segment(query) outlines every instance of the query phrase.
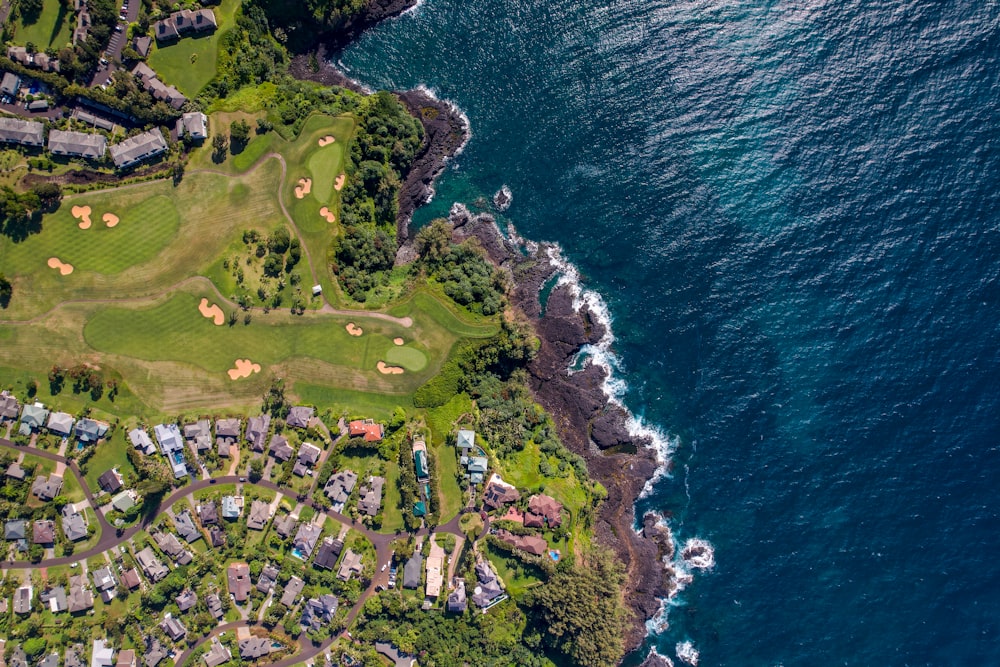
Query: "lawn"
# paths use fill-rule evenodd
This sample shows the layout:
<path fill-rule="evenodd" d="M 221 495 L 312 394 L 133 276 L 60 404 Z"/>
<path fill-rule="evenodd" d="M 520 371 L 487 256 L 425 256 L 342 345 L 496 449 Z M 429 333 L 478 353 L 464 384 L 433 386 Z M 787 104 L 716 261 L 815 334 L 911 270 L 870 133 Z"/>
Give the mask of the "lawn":
<path fill-rule="evenodd" d="M 128 458 L 127 451 L 131 445 L 127 442 L 124 428 L 117 428 L 111 439 L 98 444 L 96 450 L 87 461 L 85 479 L 92 492 L 99 493 L 100 488 L 96 478 L 111 468 L 117 468 L 121 475 L 135 478 L 136 472 Z"/>
<path fill-rule="evenodd" d="M 234 24 L 236 11 L 240 4 L 240 0 L 224 0 L 213 8 L 218 25 L 214 33 L 179 39 L 175 43 L 161 47 L 157 45 L 148 57 L 148 63 L 158 74 L 161 80 L 176 87 L 188 97 L 193 97 L 216 75 L 220 41 L 223 34 Z"/>
<path fill-rule="evenodd" d="M 439 478 L 440 504 L 439 516 L 443 524 L 457 515 L 463 504 L 463 493 L 457 479 L 458 467 L 458 461 L 455 448 L 445 444 L 432 447 L 436 463 L 436 472 Z"/>
<path fill-rule="evenodd" d="M 514 558 L 500 552 L 487 544 L 485 549 L 488 560 L 495 567 L 498 574 L 504 583 L 509 594 L 514 598 L 518 598 L 531 588 L 541 584 L 541 577 L 536 575 L 533 567 L 525 565 Z"/>
<path fill-rule="evenodd" d="M 73 12 L 67 8 L 67 4 L 59 0 L 44 0 L 42 10 L 38 17 L 30 23 L 26 23 L 24 17 L 18 18 L 14 23 L 14 42 L 21 45 L 32 43 L 39 52 L 44 51 L 51 47 L 57 49 L 62 48 L 70 41 L 75 19 Z"/>

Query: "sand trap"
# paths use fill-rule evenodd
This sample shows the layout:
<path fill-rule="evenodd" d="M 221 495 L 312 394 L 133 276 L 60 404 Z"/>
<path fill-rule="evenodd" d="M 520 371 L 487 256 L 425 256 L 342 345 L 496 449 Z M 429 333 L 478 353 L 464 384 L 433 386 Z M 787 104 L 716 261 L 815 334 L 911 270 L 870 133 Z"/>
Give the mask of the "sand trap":
<path fill-rule="evenodd" d="M 320 216 L 324 218 L 329 223 L 335 222 L 335 217 L 334 212 L 330 211 L 328 207 L 322 207 L 319 212 Z"/>
<path fill-rule="evenodd" d="M 260 364 L 252 363 L 250 359 L 237 359 L 234 363 L 235 368 L 227 370 L 227 372 L 231 380 L 235 380 L 249 376 L 253 373 L 259 373 L 261 369 Z"/>
<path fill-rule="evenodd" d="M 398 346 L 400 346 L 404 345 L 404 341 L 405 342 L 403 338 L 398 337 L 393 339 L 393 343 Z"/>
<path fill-rule="evenodd" d="M 350 336 L 360 336 L 363 334 L 363 330 L 352 322 L 353 323 L 348 323 L 345 327 Z"/>
<path fill-rule="evenodd" d="M 335 142 L 335 137 L 332 135 L 326 135 L 318 140 L 318 144 L 320 147 L 324 147 L 330 144 Z"/>
<path fill-rule="evenodd" d="M 120 220 L 118 216 L 114 214 L 110 213 L 104 213 L 102 219 L 108 228 L 113 228 L 118 224 Z"/>
<path fill-rule="evenodd" d="M 401 367 L 393 366 L 389 366 L 383 361 L 379 361 L 377 364 L 377 368 L 379 372 L 385 375 L 395 375 L 404 373 L 404 369 Z"/>
<path fill-rule="evenodd" d="M 64 276 L 72 273 L 74 269 L 72 265 L 63 262 L 54 256 L 48 259 L 47 265 L 51 268 L 59 270 L 60 274 Z"/>
<path fill-rule="evenodd" d="M 340 191 L 344 185 L 346 178 L 346 174 L 341 173 L 337 178 L 335 182 L 334 187 L 336 191 Z"/>
<path fill-rule="evenodd" d="M 199 310 L 202 316 L 206 318 L 213 319 L 216 326 L 220 326 L 224 324 L 225 320 L 225 316 L 223 311 L 218 305 L 214 304 L 209 305 L 207 298 L 202 298 L 199 306 Z"/>
<path fill-rule="evenodd" d="M 296 198 L 301 199 L 310 193 L 311 190 L 312 180 L 308 178 L 299 178 L 297 187 L 295 189 L 295 194 Z"/>
<path fill-rule="evenodd" d="M 92 210 L 90 206 L 72 206 L 71 213 L 74 218 L 81 220 L 78 225 L 80 229 L 89 229 L 92 225 L 92 221 L 90 217 L 91 211 Z"/>

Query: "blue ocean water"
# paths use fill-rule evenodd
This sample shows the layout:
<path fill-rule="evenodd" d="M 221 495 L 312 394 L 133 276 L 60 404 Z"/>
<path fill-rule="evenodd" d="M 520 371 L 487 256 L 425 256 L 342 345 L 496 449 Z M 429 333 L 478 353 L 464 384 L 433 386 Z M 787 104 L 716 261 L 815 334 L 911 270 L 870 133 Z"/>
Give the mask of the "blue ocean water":
<path fill-rule="evenodd" d="M 339 57 L 352 75 L 371 86 L 405 88 L 423 83 L 468 114 L 474 137 L 439 183 L 437 198 L 415 216 L 418 223 L 509 184 L 515 201 L 507 216 L 529 238 L 556 241 L 611 309 L 627 404 L 646 421 L 680 437 L 672 472 L 640 506 L 668 512 L 679 539 L 700 535 L 715 546 L 717 563 L 678 595 L 666 629 L 649 639 L 666 655 L 683 639 L 695 643 L 703 665 L 1000 665 L 1000 193 L 1000 4 L 993 0 L 642 0 L 427 0 L 415 11 L 378 27 Z"/>

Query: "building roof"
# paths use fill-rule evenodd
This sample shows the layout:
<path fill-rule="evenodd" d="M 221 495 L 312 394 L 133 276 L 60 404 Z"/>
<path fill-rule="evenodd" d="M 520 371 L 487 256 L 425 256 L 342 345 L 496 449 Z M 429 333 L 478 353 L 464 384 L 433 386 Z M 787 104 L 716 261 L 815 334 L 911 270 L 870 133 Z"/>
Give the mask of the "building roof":
<path fill-rule="evenodd" d="M 91 667 L 114 667 L 114 649 L 104 640 L 94 640 L 91 656 Z"/>
<path fill-rule="evenodd" d="M 207 419 L 203 419 L 192 423 L 185 424 L 183 427 L 183 436 L 185 440 L 192 441 L 201 436 L 208 437 L 210 438 L 211 434 L 211 422 Z"/>
<path fill-rule="evenodd" d="M 382 493 L 385 482 L 385 478 L 377 476 L 371 476 L 366 484 L 359 489 L 360 497 L 358 503 L 358 510 L 364 514 L 371 516 L 375 516 L 379 512 L 382 501 Z"/>
<path fill-rule="evenodd" d="M 0 420 L 15 420 L 20 412 L 21 406 L 16 397 L 10 394 L 6 389 L 0 392 Z M 0 118 L 1 121 L 6 119 Z"/>
<path fill-rule="evenodd" d="M 33 525 L 33 543 L 43 545 L 52 544 L 55 540 L 55 525 L 54 521 L 48 520 L 43 520 L 39 521 L 35 521 Z"/>
<path fill-rule="evenodd" d="M 14 596 L 14 612 L 20 614 L 28 614 L 31 610 L 31 603 L 33 596 L 33 589 L 30 585 L 23 585 L 16 589 Z"/>
<path fill-rule="evenodd" d="M 39 122 L 5 117 L 0 119 L 0 142 L 13 143 L 37 147 L 44 146 L 44 125 Z"/>
<path fill-rule="evenodd" d="M 133 49 L 143 57 L 148 56 L 152 43 L 152 38 L 148 36 L 138 36 L 133 41 Z"/>
<path fill-rule="evenodd" d="M 27 522 L 24 520 L 10 520 L 5 523 L 5 540 L 15 540 L 24 539 L 26 536 L 26 530 Z"/>
<path fill-rule="evenodd" d="M 303 580 L 296 576 L 292 576 L 289 581 L 285 586 L 280 602 L 284 605 L 289 608 L 293 607 L 298 597 L 304 588 L 305 584 Z"/>
<path fill-rule="evenodd" d="M 294 533 L 298 522 L 291 514 L 286 514 L 275 520 L 273 525 L 274 529 L 281 537 L 286 538 Z"/>
<path fill-rule="evenodd" d="M 63 512 L 61 522 L 63 532 L 67 539 L 71 541 L 77 541 L 88 536 L 87 524 L 83 516 L 78 512 L 73 511 L 67 512 Z M 71 508 L 71 505 L 67 505 L 66 508 Z"/>
<path fill-rule="evenodd" d="M 417 589 L 420 585 L 423 566 L 423 556 L 417 551 L 405 564 L 403 570 L 403 587 L 409 589 Z"/>
<path fill-rule="evenodd" d="M 224 519 L 236 519 L 242 514 L 243 504 L 243 498 L 240 496 L 233 496 L 227 495 L 222 497 L 221 506 L 221 514 Z"/>
<path fill-rule="evenodd" d="M 110 426 L 105 422 L 94 420 L 86 417 L 79 420 L 76 424 L 74 431 L 77 438 L 82 444 L 90 444 L 95 443 L 107 434 Z"/>
<path fill-rule="evenodd" d="M 472 449 L 475 445 L 475 432 L 471 430 L 458 430 L 456 441 L 456 446 L 462 449 Z"/>
<path fill-rule="evenodd" d="M 147 455 L 155 452 L 155 446 L 146 429 L 136 428 L 129 432 L 129 438 L 134 447 Z"/>
<path fill-rule="evenodd" d="M 94 604 L 94 597 L 85 575 L 80 575 L 69 577 L 68 612 L 75 613 L 93 608 Z"/>
<path fill-rule="evenodd" d="M 128 138 L 121 142 L 110 146 L 111 157 L 116 167 L 120 169 L 127 168 L 151 157 L 161 154 L 167 150 L 167 143 L 158 127 Z"/>
<path fill-rule="evenodd" d="M 119 511 L 126 512 L 136 505 L 135 494 L 130 490 L 124 490 L 116 494 L 112 499 L 112 506 Z"/>
<path fill-rule="evenodd" d="M 528 508 L 528 512 L 525 518 L 525 524 L 527 527 L 529 518 L 534 515 L 544 518 L 546 524 L 551 528 L 560 527 L 562 519 L 561 514 L 563 507 L 559 502 L 549 496 L 542 494 L 536 494 L 529 499 Z"/>
<path fill-rule="evenodd" d="M 187 509 L 174 515 L 174 527 L 180 537 L 190 543 L 200 539 L 202 535 L 195 525 L 193 518 Z"/>
<path fill-rule="evenodd" d="M 270 425 L 270 414 L 263 414 L 263 415 L 249 418 L 245 434 L 245 438 L 254 451 L 263 452 L 265 449 L 265 441 Z M 198 115 L 204 116 L 203 113 Z M 187 116 L 192 114 L 185 114 Z"/>
<path fill-rule="evenodd" d="M 184 612 L 190 609 L 196 605 L 198 598 L 195 592 L 191 589 L 187 589 L 175 598 L 175 601 L 178 606 L 179 611 Z"/>
<path fill-rule="evenodd" d="M 498 508 L 505 504 L 515 502 L 520 499 L 520 494 L 515 487 L 503 481 L 499 475 L 494 473 L 490 478 L 486 486 L 483 491 L 483 501 L 486 506 L 493 509 Z"/>
<path fill-rule="evenodd" d="M 341 540 L 327 537 L 320 545 L 313 563 L 315 567 L 331 570 L 335 567 L 338 558 L 343 548 L 343 543 Z"/>
<path fill-rule="evenodd" d="M 167 653 L 157 638 L 148 635 L 145 640 L 146 646 L 143 657 L 143 663 L 144 667 L 156 667 L 161 661 L 167 657 Z"/>
<path fill-rule="evenodd" d="M 375 442 L 379 441 L 383 438 L 384 430 L 382 425 L 375 422 L 371 419 L 355 420 L 349 423 L 349 433 L 350 437 L 361 437 L 368 442 Z"/>
<path fill-rule="evenodd" d="M 211 500 L 205 500 L 200 504 L 199 511 L 199 517 L 203 526 L 210 525 L 214 525 L 218 523 L 218 515 L 215 502 Z"/>
<path fill-rule="evenodd" d="M 311 467 L 317 463 L 321 455 L 322 451 L 321 449 L 311 443 L 302 443 L 299 449 L 298 456 L 298 462 L 304 465 Z"/>
<path fill-rule="evenodd" d="M 338 607 L 338 601 L 336 597 L 327 593 L 317 598 L 311 598 L 304 603 L 300 623 L 303 627 L 317 630 L 332 623 Z"/>
<path fill-rule="evenodd" d="M 455 583 L 455 587 L 448 596 L 446 605 L 447 611 L 455 613 L 461 613 L 467 610 L 467 598 L 464 580 L 458 579 Z"/>
<path fill-rule="evenodd" d="M 395 667 L 411 667 L 416 661 L 413 656 L 399 651 L 393 644 L 383 641 L 377 641 L 375 647 L 377 652 L 389 658 L 393 663 Z"/>
<path fill-rule="evenodd" d="M 6 471 L 6 476 L 15 479 L 23 481 L 26 475 L 26 471 L 15 461 L 9 465 Z"/>
<path fill-rule="evenodd" d="M 275 585 L 278 575 L 278 570 L 273 564 L 268 564 L 262 569 L 256 585 L 257 590 L 267 595 Z"/>
<path fill-rule="evenodd" d="M 492 567 L 486 560 L 480 560 L 476 562 L 475 570 L 478 582 L 472 597 L 473 603 L 482 608 L 488 607 L 496 601 L 505 597 L 503 588 Z"/>
<path fill-rule="evenodd" d="M 223 645 L 217 637 L 213 637 L 211 641 L 210 648 L 203 656 L 204 661 L 207 667 L 217 667 L 231 660 L 232 656 L 230 650 Z"/>
<path fill-rule="evenodd" d="M 267 523 L 270 517 L 270 507 L 269 503 L 259 500 L 254 500 L 251 505 L 247 520 L 247 528 L 257 530 L 263 530 Z"/>
<path fill-rule="evenodd" d="M 160 627 L 172 640 L 177 641 L 185 636 L 187 632 L 186 627 L 177 619 L 169 615 L 160 625 Z"/>
<path fill-rule="evenodd" d="M 350 470 L 345 469 L 338 472 L 329 479 L 324 487 L 324 492 L 330 499 L 335 510 L 340 511 L 349 498 L 357 481 L 357 474 Z"/>
<path fill-rule="evenodd" d="M 304 522 L 299 528 L 293 541 L 294 546 L 301 552 L 304 558 L 309 558 L 321 533 L 321 528 L 310 522 Z"/>
<path fill-rule="evenodd" d="M 32 492 L 40 499 L 46 501 L 52 500 L 61 492 L 63 484 L 63 478 L 52 473 L 48 478 L 41 476 L 37 476 L 32 486 Z"/>
<path fill-rule="evenodd" d="M 251 586 L 249 566 L 244 563 L 233 563 L 227 569 L 227 580 L 229 591 L 233 596 L 236 602 L 242 602 L 246 600 L 249 595 Z"/>
<path fill-rule="evenodd" d="M 65 437 L 68 437 L 73 431 L 74 418 L 70 414 L 63 412 L 54 412 L 50 414 L 47 425 L 49 431 Z"/>
<path fill-rule="evenodd" d="M 59 613 L 68 610 L 68 600 L 64 586 L 56 586 L 41 593 L 39 597 L 41 601 L 48 606 L 53 613 Z"/>
<path fill-rule="evenodd" d="M 196 10 L 185 9 L 173 13 L 168 17 L 153 24 L 154 33 L 158 41 L 167 41 L 180 38 L 184 34 L 190 32 L 202 32 L 214 30 L 217 24 L 213 11 L 207 8 Z"/>
<path fill-rule="evenodd" d="M 283 462 L 289 460 L 295 452 L 285 437 L 276 434 L 272 436 L 269 446 L 269 450 L 275 459 Z"/>
<path fill-rule="evenodd" d="M 131 568 L 122 572 L 122 583 L 131 590 L 139 587 L 141 583 L 137 570 L 135 568 Z"/>
<path fill-rule="evenodd" d="M 270 653 L 271 645 L 271 640 L 267 638 L 252 637 L 245 639 L 239 640 L 238 645 L 240 656 L 242 658 L 256 658 L 265 656 Z"/>
<path fill-rule="evenodd" d="M 98 485 L 105 491 L 109 493 L 114 493 L 122 488 L 122 480 L 120 475 L 113 468 L 101 474 L 98 478 Z"/>
<path fill-rule="evenodd" d="M 100 591 L 112 589 L 116 586 L 116 580 L 111 567 L 97 568 L 91 572 L 94 582 L 95 587 Z"/>
<path fill-rule="evenodd" d="M 234 441 L 240 437 L 241 431 L 241 420 L 236 418 L 217 419 L 216 426 L 216 438 L 232 438 Z"/>
<path fill-rule="evenodd" d="M 84 652 L 82 645 L 75 645 L 70 647 L 67 647 L 64 656 L 64 667 L 84 667 L 85 664 L 81 656 Z"/>
<path fill-rule="evenodd" d="M 291 408 L 286 420 L 286 424 L 291 427 L 300 428 L 304 429 L 308 427 L 308 423 L 314 413 L 314 408 L 306 406 L 296 406 Z"/>
<path fill-rule="evenodd" d="M 348 549 L 344 554 L 340 567 L 337 574 L 338 580 L 347 581 L 355 574 L 359 574 L 363 571 L 363 567 L 361 554 Z"/>
<path fill-rule="evenodd" d="M 146 576 L 155 583 L 164 578 L 169 572 L 165 565 L 156 557 L 151 547 L 148 546 L 136 554 L 136 559 Z"/>
<path fill-rule="evenodd" d="M 49 131 L 48 148 L 53 154 L 84 157 L 90 159 L 99 159 L 103 157 L 107 149 L 107 140 L 103 135 L 71 131 L 55 130 Z"/>
<path fill-rule="evenodd" d="M 224 614 L 221 599 L 219 595 L 215 593 L 213 593 L 206 596 L 206 606 L 212 616 L 218 620 L 222 618 Z"/>
<path fill-rule="evenodd" d="M 118 652 L 116 667 L 133 667 L 136 662 L 136 655 L 134 650 L 130 649 L 124 649 Z"/>
<path fill-rule="evenodd" d="M 9 95 L 15 95 L 20 87 L 20 77 L 11 72 L 4 72 L 2 80 L 0 80 L 0 92 Z"/>
<path fill-rule="evenodd" d="M 515 535 L 506 530 L 500 529 L 496 534 L 499 539 L 512 547 L 533 555 L 542 555 L 546 552 L 548 545 L 545 539 L 536 535 Z"/>
<path fill-rule="evenodd" d="M 26 425 L 28 429 L 27 433 L 22 429 L 22 434 L 29 434 L 32 430 L 36 430 L 44 425 L 50 412 L 45 408 L 43 404 L 37 402 L 33 404 L 27 403 L 23 406 L 21 416 L 21 424 L 23 428 Z"/>
<path fill-rule="evenodd" d="M 225 531 L 219 526 L 214 525 L 209 528 L 209 536 L 211 545 L 216 548 L 220 548 L 226 545 L 227 540 Z"/>

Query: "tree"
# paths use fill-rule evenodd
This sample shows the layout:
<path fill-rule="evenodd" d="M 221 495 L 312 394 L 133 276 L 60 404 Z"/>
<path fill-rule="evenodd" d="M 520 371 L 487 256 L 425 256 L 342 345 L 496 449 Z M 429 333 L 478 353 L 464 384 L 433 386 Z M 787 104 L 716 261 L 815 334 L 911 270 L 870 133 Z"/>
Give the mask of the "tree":
<path fill-rule="evenodd" d="M 6 309 L 9 305 L 10 300 L 13 292 L 13 286 L 9 279 L 2 273 L 0 273 L 0 308 Z"/>
<path fill-rule="evenodd" d="M 213 161 L 218 162 L 222 162 L 225 158 L 229 143 L 228 137 L 225 134 L 219 133 L 214 135 L 212 140 L 213 152 Z"/>
<path fill-rule="evenodd" d="M 37 22 L 43 8 L 43 0 L 20 0 L 18 6 L 23 22 L 27 25 Z M 34 52 L 32 48 L 29 52 Z"/>
<path fill-rule="evenodd" d="M 61 188 L 57 183 L 47 182 L 39 182 L 32 186 L 31 190 L 38 197 L 41 208 L 46 211 L 56 210 L 63 194 Z"/>
<path fill-rule="evenodd" d="M 262 478 L 265 465 L 263 458 L 256 458 L 251 461 L 249 467 L 249 478 L 252 483 L 258 481 Z"/>
<path fill-rule="evenodd" d="M 419 230 L 415 238 L 416 248 L 421 257 L 430 263 L 436 263 L 447 255 L 451 242 L 451 226 L 445 218 L 438 218 Z"/>
<path fill-rule="evenodd" d="M 241 150 L 245 146 L 249 139 L 250 133 L 250 125 L 244 120 L 237 120 L 230 125 L 230 141 L 233 147 L 234 151 Z"/>
<path fill-rule="evenodd" d="M 26 655 L 31 659 L 37 658 L 43 654 L 47 646 L 46 640 L 42 637 L 32 637 L 24 642 L 22 647 Z"/>

